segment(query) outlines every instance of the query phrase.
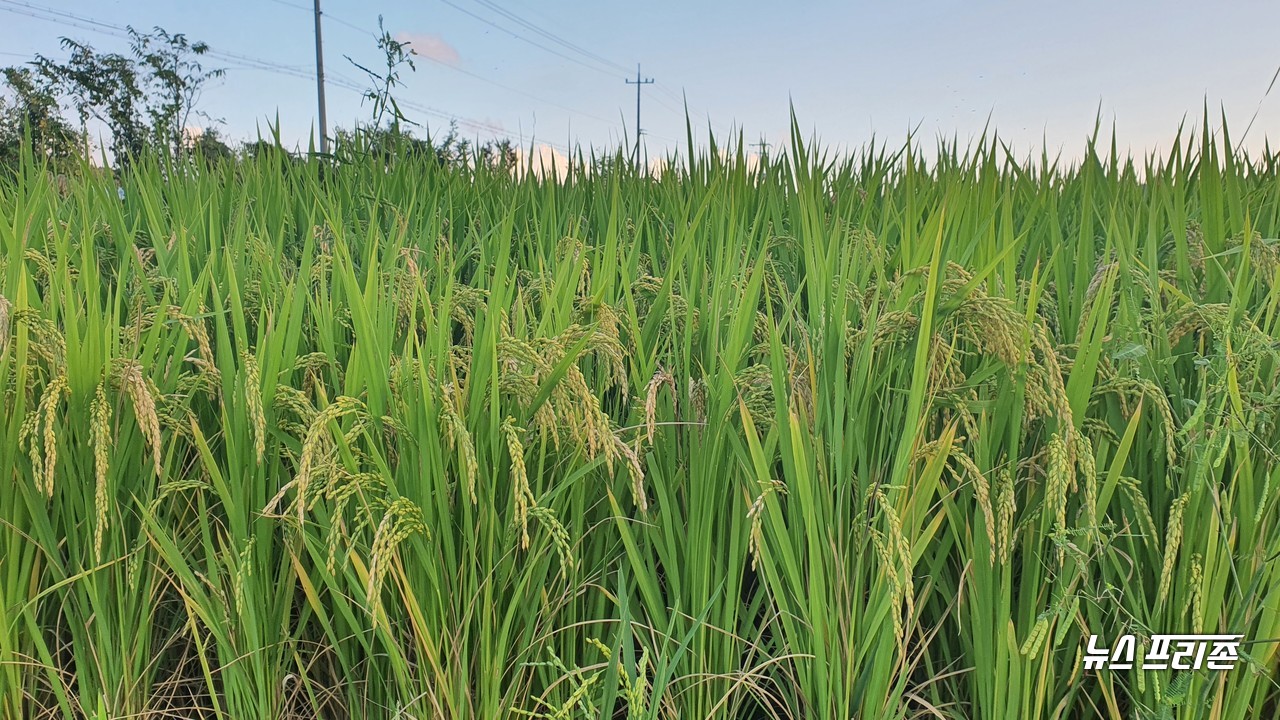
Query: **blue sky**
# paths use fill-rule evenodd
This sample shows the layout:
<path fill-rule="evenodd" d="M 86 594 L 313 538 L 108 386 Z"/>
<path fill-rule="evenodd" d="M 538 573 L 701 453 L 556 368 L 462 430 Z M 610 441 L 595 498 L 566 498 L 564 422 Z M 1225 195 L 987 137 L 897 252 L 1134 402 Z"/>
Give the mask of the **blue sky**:
<path fill-rule="evenodd" d="M 408 115 L 435 128 L 456 115 L 465 135 L 484 138 L 500 133 L 526 143 L 614 145 L 633 131 L 635 88 L 623 82 L 638 61 L 655 84 L 644 87 L 643 124 L 650 156 L 675 146 L 684 133 L 681 96 L 686 97 L 699 127 L 741 128 L 749 140 L 785 141 L 791 102 L 803 128 L 831 146 L 858 146 L 872 137 L 899 143 L 913 127 L 926 139 L 942 134 L 966 140 L 990 123 L 1022 152 L 1047 142 L 1051 150 L 1076 153 L 1099 115 L 1135 153 L 1166 146 L 1183 117 L 1198 124 L 1206 101 L 1215 117 L 1224 107 L 1235 137 L 1257 116 L 1245 144 L 1260 149 L 1265 132 L 1280 133 L 1280 87 L 1263 97 L 1280 61 L 1273 38 L 1280 21 L 1280 3 L 1239 0 L 1220 2 L 968 2 L 784 3 L 656 0 L 647 3 L 511 0 L 324 0 L 326 70 L 335 81 L 329 90 L 329 123 L 348 126 L 369 113 L 357 94 L 338 85 L 364 79 L 343 55 L 371 64 L 379 60 L 372 36 L 381 13 L 390 32 L 413 42 L 424 54 L 399 97 L 417 106 Z M 227 75 L 207 90 L 201 104 L 235 138 L 249 138 L 279 114 L 285 139 L 304 142 L 315 120 L 314 52 L 310 0 L 222 0 L 218 2 L 163 2 L 159 0 L 0 0 L 0 64 L 15 64 L 37 52 L 60 58 L 59 35 L 90 41 L 102 50 L 124 50 L 125 42 L 93 22 L 43 19 L 62 12 L 110 25 L 159 26 L 208 42 L 215 50 L 293 68 L 270 73 L 239 60 L 211 59 L 210 65 L 227 68 Z M 581 54 L 502 15 L 502 10 L 590 53 Z"/>

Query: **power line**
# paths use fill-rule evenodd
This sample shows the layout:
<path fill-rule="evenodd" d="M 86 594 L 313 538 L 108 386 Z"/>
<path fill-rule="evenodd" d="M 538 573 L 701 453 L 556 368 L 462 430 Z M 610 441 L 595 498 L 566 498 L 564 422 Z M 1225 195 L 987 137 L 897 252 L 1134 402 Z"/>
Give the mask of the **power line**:
<path fill-rule="evenodd" d="M 361 33 L 373 34 L 370 30 L 353 23 L 333 14 L 332 12 L 327 11 L 323 14 L 331 21 L 343 25 Z M 313 13 L 313 7 L 309 5 L 289 0 L 268 0 L 268 1 L 281 6 L 302 11 L 309 13 Z"/>
<path fill-rule="evenodd" d="M 15 0 L 0 0 L 0 10 L 60 24 L 68 24 L 102 34 L 124 39 L 131 39 L 126 28 L 96 19 Z M 316 74 L 304 67 L 288 65 L 274 61 L 232 53 L 211 50 L 206 53 L 212 57 L 248 64 L 245 68 L 310 80 L 316 80 Z M 410 101 L 398 101 L 401 106 L 453 122 L 473 130 L 504 138 L 507 134 L 505 130 L 486 122 L 476 120 Z M 361 95 L 365 94 L 365 88 L 345 76 L 330 73 L 326 80 L 328 84 Z M 548 142 L 546 144 L 564 151 L 564 146 Z"/>
<path fill-rule="evenodd" d="M 6 7 L 0 6 L 0 10 L 23 15 L 48 22 L 63 24 L 131 41 L 130 28 L 109 23 L 88 17 L 16 0 L 0 0 L 4 5 L 17 7 Z M 304 66 L 289 65 L 279 62 L 211 49 L 206 54 L 216 58 L 284 68 L 295 71 L 306 71 Z"/>
<path fill-rule="evenodd" d="M 504 17 L 568 49 L 602 64 L 629 73 L 629 68 L 584 48 L 530 21 L 503 7 L 495 0 L 475 0 L 481 5 L 490 9 Z M 657 90 L 685 106 L 686 110 L 683 111 L 663 102 L 658 98 L 653 99 L 678 116 L 695 115 L 699 114 L 688 105 L 687 99 L 662 86 L 656 86 Z M 492 26 L 499 27 L 492 23 L 484 21 Z M 654 137 L 663 137 L 659 135 L 650 135 Z M 675 141 L 668 138 L 664 138 L 670 141 Z"/>
<path fill-rule="evenodd" d="M 291 2 L 288 0 L 270 0 L 270 2 L 284 6 L 309 12 L 313 9 L 298 3 Z"/>
<path fill-rule="evenodd" d="M 20 0 L 0 0 L 0 10 L 103 34 L 130 41 L 129 28 L 82 15 Z M 310 68 L 211 48 L 205 53 L 210 57 L 225 61 L 243 64 L 242 69 L 254 69 L 315 81 L 316 75 Z M 454 71 L 534 100 L 602 123 L 613 125 L 612 121 L 596 115 L 575 109 L 427 56 L 421 56 Z M 440 1 L 480 21 L 534 46 L 594 71 L 612 75 L 613 73 L 564 54 L 528 39 L 456 4 L 451 0 Z M 363 92 L 363 88 L 348 76 L 326 70 L 326 79 L 331 85 L 344 80 L 349 89 Z M 342 18 L 326 12 L 326 18 L 358 32 L 374 34 L 369 30 Z M 289 0 L 270 0 L 279 5 L 312 13 L 314 8 Z M 528 25 L 539 27 L 501 8 L 490 0 L 476 0 Z M 683 115 L 680 111 L 655 96 L 655 102 L 677 115 Z M 688 104 L 668 88 L 657 86 L 659 92 Z M 600 61 L 619 67 L 608 59 L 596 56 Z M 675 141 L 661 135 L 651 134 L 652 137 Z M 594 54 L 578 48 L 589 56 Z M 554 34 L 538 28 L 542 33 Z"/>
<path fill-rule="evenodd" d="M 611 125 L 615 122 L 603 117 L 567 106 L 515 87 L 500 82 L 490 78 L 427 55 L 420 55 L 414 54 L 418 56 L 452 71 L 550 106 L 606 124 Z M 339 22 L 350 28 L 363 33 L 373 34 L 372 31 L 337 17 L 331 12 L 324 12 L 324 17 L 331 21 Z M 271 0 L 275 3 L 310 13 L 313 9 L 285 0 Z"/>
<path fill-rule="evenodd" d="M 531 22 L 502 7 L 492 0 L 475 0 L 480 4 L 496 12 L 512 21 L 565 48 L 605 65 L 623 72 L 630 72 L 627 67 L 601 56 Z"/>
<path fill-rule="evenodd" d="M 42 12 L 88 23 L 104 28 L 122 32 L 126 30 L 122 27 L 61 11 L 51 8 L 32 4 L 15 0 L 0 0 L 5 4 Z"/>
<path fill-rule="evenodd" d="M 569 107 L 517 88 L 510 86 L 429 56 L 419 56 L 453 71 L 473 78 L 494 86 L 529 98 L 544 104 L 564 110 L 570 113 L 578 115 L 604 123 L 612 125 L 612 121 L 597 115 Z"/>
<path fill-rule="evenodd" d="M 681 118 L 692 120 L 700 116 L 704 117 L 714 130 L 726 137 L 732 137 L 731 130 L 712 120 L 709 113 L 699 111 L 697 105 L 691 105 L 684 93 L 678 94 L 663 86 L 655 86 L 656 90 L 680 104 L 683 109 L 673 107 L 655 96 L 656 102 Z"/>
<path fill-rule="evenodd" d="M 616 78 L 616 71 L 605 69 L 597 65 L 592 65 L 569 55 L 560 52 L 521 35 L 459 5 L 451 0 L 439 0 L 444 4 L 449 6 L 483 23 L 501 31 L 521 41 L 593 71 Z"/>
<path fill-rule="evenodd" d="M 25 16 L 45 21 L 68 25 L 82 29 L 105 34 L 124 39 L 129 39 L 127 35 L 89 25 L 80 24 L 73 20 L 65 18 L 50 17 L 14 7 L 0 6 L 0 10 L 11 13 Z M 9 0 L 0 0 L 0 2 L 9 2 Z"/>
<path fill-rule="evenodd" d="M 323 14 L 331 21 L 362 33 L 369 33 L 370 31 L 355 24 L 345 20 L 328 12 Z M 288 0 L 271 0 L 269 1 L 279 5 L 304 11 L 309 13 L 313 11 L 313 8 L 299 3 L 291 2 Z"/>

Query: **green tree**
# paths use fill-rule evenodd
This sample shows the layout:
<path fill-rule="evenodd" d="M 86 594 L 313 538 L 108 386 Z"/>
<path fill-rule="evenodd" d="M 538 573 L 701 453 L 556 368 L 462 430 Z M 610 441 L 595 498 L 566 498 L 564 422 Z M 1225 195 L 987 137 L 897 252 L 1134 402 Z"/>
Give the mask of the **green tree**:
<path fill-rule="evenodd" d="M 209 50 L 207 43 L 190 41 L 183 33 L 174 34 L 158 27 L 146 34 L 129 27 L 130 53 L 100 53 L 89 44 L 63 37 L 61 43 L 70 56 L 63 62 L 38 54 L 28 68 L 6 70 L 6 80 L 26 106 L 45 118 L 59 117 L 65 105 L 73 112 L 83 129 L 90 119 L 103 123 L 111 134 L 110 149 L 118 165 L 127 165 L 130 159 L 150 150 L 180 158 L 189 145 L 183 133 L 193 115 L 204 115 L 195 108 L 205 83 L 224 74 L 223 69 L 206 69 L 200 60 Z"/>
<path fill-rule="evenodd" d="M 39 54 L 31 64 L 35 70 L 34 77 L 41 82 L 43 92 L 68 99 L 83 128 L 91 118 L 102 122 L 111 134 L 110 149 L 119 164 L 127 164 L 128 159 L 145 151 L 149 135 L 142 110 L 145 100 L 135 64 L 129 57 L 116 53 L 99 53 L 91 45 L 63 37 L 61 46 L 71 54 L 65 62 L 59 62 Z"/>
<path fill-rule="evenodd" d="M 183 33 L 173 34 L 158 26 L 149 34 L 139 33 L 130 26 L 129 31 L 132 38 L 132 51 L 142 78 L 144 95 L 147 99 L 146 111 L 156 144 L 162 146 L 167 145 L 175 156 L 180 155 L 189 145 L 184 136 L 185 130 L 193 115 L 205 115 L 196 111 L 196 105 L 206 81 L 224 76 L 224 69 L 205 69 L 200 60 L 210 49 L 205 42 L 191 42 Z"/>
<path fill-rule="evenodd" d="M 188 143 L 187 150 L 193 158 L 212 163 L 217 163 L 231 160 L 235 158 L 235 152 L 232 148 L 223 138 L 220 131 L 215 127 L 206 127 L 192 140 Z"/>
<path fill-rule="evenodd" d="M 16 166 L 24 142 L 29 139 L 34 155 L 56 161 L 62 161 L 75 156 L 83 145 L 83 136 L 74 129 L 61 114 L 58 98 L 41 83 L 30 68 L 6 68 L 1 70 L 10 98 L 0 98 L 0 164 L 10 167 Z"/>

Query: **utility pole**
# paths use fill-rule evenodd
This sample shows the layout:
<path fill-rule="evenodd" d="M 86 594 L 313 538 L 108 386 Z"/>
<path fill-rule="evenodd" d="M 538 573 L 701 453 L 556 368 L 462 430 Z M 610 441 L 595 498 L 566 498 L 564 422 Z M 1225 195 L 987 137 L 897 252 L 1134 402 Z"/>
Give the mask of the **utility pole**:
<path fill-rule="evenodd" d="M 634 162 L 638 168 L 640 161 L 640 140 L 641 132 L 640 121 L 641 99 L 641 86 L 648 84 L 653 84 L 654 80 L 651 78 L 642 79 L 640 72 L 640 64 L 637 62 L 637 75 L 634 81 L 627 79 L 625 83 L 636 85 L 636 136 L 634 154 Z"/>
<path fill-rule="evenodd" d="M 314 0 L 314 16 L 316 63 L 320 139 L 320 149 L 322 154 L 327 154 L 329 150 L 327 134 L 325 87 L 323 61 L 320 0 Z"/>

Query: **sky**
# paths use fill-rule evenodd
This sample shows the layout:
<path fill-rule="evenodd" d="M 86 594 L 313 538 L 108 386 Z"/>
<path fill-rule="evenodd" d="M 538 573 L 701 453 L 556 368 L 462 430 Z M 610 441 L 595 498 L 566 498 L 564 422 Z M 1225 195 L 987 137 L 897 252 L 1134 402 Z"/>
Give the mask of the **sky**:
<path fill-rule="evenodd" d="M 1019 152 L 1078 155 L 1097 120 L 1134 154 L 1166 150 L 1181 122 L 1199 128 L 1206 105 L 1216 128 L 1224 111 L 1234 140 L 1257 152 L 1267 136 L 1280 141 L 1280 85 L 1267 92 L 1280 64 L 1273 28 L 1280 27 L 1280 3 L 1273 0 L 1056 2 L 761 2 L 757 0 L 652 0 L 646 3 L 566 0 L 322 0 L 329 129 L 367 119 L 372 107 L 359 96 L 368 79 L 350 61 L 376 66 L 381 59 L 374 40 L 380 15 L 388 32 L 417 50 L 416 71 L 405 74 L 398 95 L 409 117 L 435 133 L 455 118 L 463 136 L 482 140 L 501 136 L 554 154 L 574 145 L 612 148 L 635 135 L 636 63 L 653 82 L 641 89 L 645 151 L 651 158 L 684 146 L 686 104 L 698 136 L 741 132 L 747 142 L 786 143 L 793 108 L 802 132 L 837 150 L 856 148 L 872 140 L 900 144 L 910 133 L 930 145 L 939 135 L 966 143 L 991 126 Z M 127 49 L 116 28 L 158 26 L 208 43 L 218 55 L 206 64 L 227 70 L 205 90 L 199 105 L 227 137 L 252 140 L 278 119 L 285 143 L 305 146 L 316 125 L 315 48 L 311 0 L 222 0 L 211 2 L 160 0 L 0 0 L 0 65 L 20 64 L 36 53 L 62 59 L 59 37 L 68 36 L 107 52 Z"/>

